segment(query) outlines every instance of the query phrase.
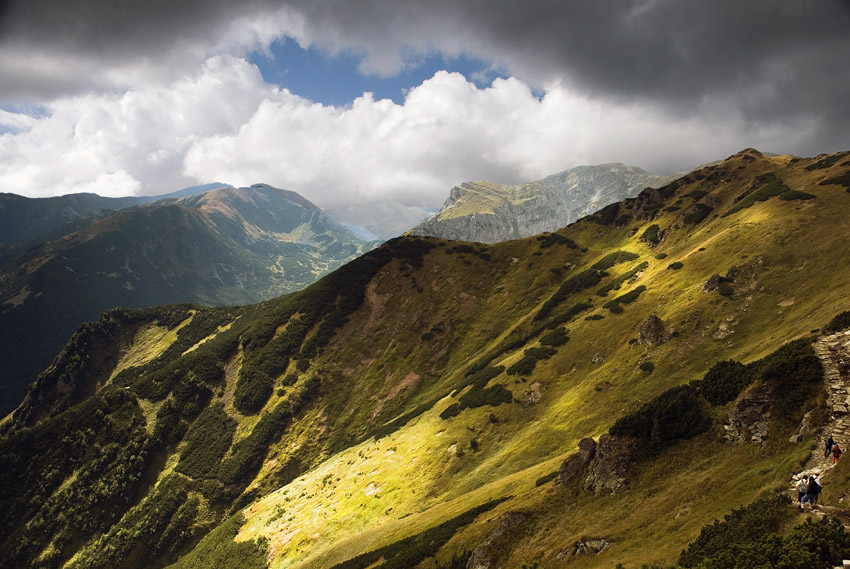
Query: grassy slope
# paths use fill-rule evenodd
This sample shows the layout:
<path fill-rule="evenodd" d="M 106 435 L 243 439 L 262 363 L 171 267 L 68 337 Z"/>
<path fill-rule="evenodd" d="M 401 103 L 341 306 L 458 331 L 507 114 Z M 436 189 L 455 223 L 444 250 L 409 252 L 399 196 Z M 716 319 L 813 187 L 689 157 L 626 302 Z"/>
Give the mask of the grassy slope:
<path fill-rule="evenodd" d="M 844 262 L 848 240 L 840 230 L 850 208 L 850 196 L 839 186 L 817 186 L 817 182 L 844 170 L 808 171 L 786 157 L 748 159 L 742 153 L 719 166 L 738 175 L 735 181 L 715 187 L 696 179 L 667 201 L 681 206 L 650 221 L 632 221 L 618 228 L 586 220 L 560 231 L 588 250 L 557 244 L 544 249 L 536 238 L 460 250 L 444 243 L 424 255 L 421 268 L 397 258 L 382 267 L 366 286 L 365 301 L 292 387 L 278 377 L 274 393 L 259 415 L 242 415 L 232 404 L 242 350 L 228 359 L 224 383 L 214 389 L 213 401 L 223 400 L 225 413 L 238 421 L 234 442 L 247 437 L 262 417 L 314 375 L 322 378 L 322 397 L 302 413 L 271 448 L 256 479 L 248 486 L 250 504 L 237 540 L 268 538 L 270 563 L 277 567 L 325 567 L 431 527 L 496 497 L 514 496 L 457 534 L 438 555 L 439 560 L 475 547 L 492 531 L 501 512 L 520 509 L 532 515 L 513 545 L 501 555 L 507 568 L 541 558 L 546 563 L 582 536 L 604 536 L 615 544 L 606 554 L 572 560 L 576 567 L 611 567 L 617 562 L 672 561 L 701 526 L 767 489 L 780 487 L 809 449 L 779 442 L 768 448 L 720 445 L 716 431 L 668 450 L 658 461 L 634 467 L 631 492 L 599 497 L 567 488 L 534 485 L 537 479 L 555 470 L 581 437 L 601 435 L 617 418 L 670 387 L 700 378 L 715 361 L 732 358 L 748 363 L 817 328 L 850 305 L 843 294 L 850 270 Z M 616 249 L 637 253 L 640 258 L 613 267 L 603 282 L 568 298 L 553 316 L 582 299 L 594 306 L 567 325 L 571 340 L 527 377 L 499 375 L 490 384 L 503 384 L 520 401 L 533 382 L 546 388 L 537 405 L 511 404 L 466 410 L 446 421 L 438 416 L 461 395 L 454 392 L 468 368 L 507 339 L 534 329 L 533 315 L 563 281 Z M 819 196 L 809 201 L 768 200 L 728 217 L 720 217 L 756 175 L 777 170 L 787 185 Z M 148 361 L 174 339 L 152 323 L 141 327 L 118 368 Z M 654 313 L 678 334 L 666 344 L 651 347 L 632 344 L 641 322 Z M 276 315 L 279 334 L 287 328 L 287 297 L 259 305 L 228 326 L 241 335 L 254 317 Z M 684 225 L 681 218 L 694 201 L 687 192 L 708 187 L 718 202 L 712 214 L 697 226 Z M 701 291 L 711 274 L 725 274 L 734 265 L 744 266 L 731 298 Z M 422 404 L 434 405 L 379 441 L 367 437 L 376 427 Z M 594 290 L 643 261 L 650 266 L 633 282 L 601 299 Z M 601 305 L 641 284 L 648 289 L 617 315 Z M 184 446 L 182 442 L 162 457 L 154 480 L 165 481 Z M 536 340 L 533 336 L 526 344 L 497 356 L 490 364 L 511 366 Z M 654 222 L 666 233 L 652 250 L 639 241 L 639 235 Z M 206 511 L 196 524 L 206 527 L 226 518 L 225 511 Z M 149 424 L 162 403 L 143 402 L 142 408 Z M 647 359 L 656 365 L 651 375 L 637 367 Z M 655 480 L 670 476 L 670 487 L 659 491 Z M 680 270 L 667 269 L 674 260 L 684 263 Z"/>
<path fill-rule="evenodd" d="M 695 229 L 679 228 L 652 252 L 637 241 L 648 222 L 613 230 L 582 222 L 567 232 L 574 240 L 591 247 L 583 257 L 587 265 L 610 249 L 632 250 L 651 263 L 638 282 L 649 289 L 622 314 L 610 314 L 597 306 L 591 313 L 605 314 L 605 320 L 576 322 L 568 326 L 572 340 L 547 362 L 539 363 L 532 379 L 547 384 L 545 399 L 532 409 L 516 405 L 470 410 L 446 422 L 437 416 L 451 401 L 445 400 L 388 439 L 342 452 L 297 483 L 315 488 L 289 503 L 280 491 L 251 507 L 241 538 L 268 536 L 272 539 L 271 558 L 280 568 L 304 559 L 306 567 L 336 539 L 344 539 L 353 531 L 370 531 L 377 536 L 374 541 L 361 536 L 327 559 L 337 559 L 393 541 L 396 535 L 383 529 L 394 518 L 451 500 L 460 502 L 454 514 L 489 499 L 474 490 L 524 470 L 526 486 L 540 475 L 537 465 L 572 450 L 580 437 L 599 435 L 618 416 L 670 386 L 699 378 L 715 361 L 732 358 L 747 362 L 768 354 L 784 341 L 804 335 L 847 307 L 843 292 L 848 275 L 835 252 L 843 249 L 844 235 L 834 230 L 847 215 L 850 195 L 831 187 L 813 187 L 801 165 L 786 174 L 786 184 L 820 195 L 820 199 L 803 202 L 774 199 L 725 218 L 712 216 Z M 750 500 L 765 486 L 777 486 L 806 452 L 796 447 L 781 448 L 776 456 L 745 447 L 732 450 L 710 442 L 712 469 L 705 459 L 691 465 L 684 459 L 706 453 L 696 442 L 682 453 L 670 474 L 682 479 L 670 498 L 652 501 L 655 509 L 639 508 L 641 523 L 673 516 L 684 506 L 694 512 L 684 520 L 649 525 L 641 530 L 622 514 L 647 503 L 649 490 L 640 481 L 656 477 L 646 474 L 637 477 L 636 490 L 623 496 L 566 501 L 563 510 L 577 513 L 567 517 L 536 489 L 499 507 L 499 511 L 524 508 L 541 501 L 541 532 L 514 552 L 514 565 L 570 545 L 570 535 L 613 535 L 626 559 L 671 561 L 706 521 Z M 546 251 L 538 258 L 516 250 L 534 244 L 533 240 L 489 247 L 496 268 L 511 256 L 530 259 L 526 279 L 515 279 L 510 284 L 529 293 L 551 277 L 550 269 L 571 261 L 573 250 Z M 487 314 L 506 314 L 505 322 L 491 322 L 496 330 L 511 324 L 517 309 L 508 317 L 505 298 L 519 298 L 519 290 L 501 290 L 497 273 L 482 283 L 476 270 L 452 291 L 466 290 L 491 307 Z M 662 347 L 629 346 L 629 335 L 610 334 L 611 326 L 633 331 L 648 314 L 657 314 L 680 335 Z M 753 277 L 742 281 L 733 299 L 702 292 L 702 285 L 710 275 L 753 262 Z M 475 333 L 464 336 L 454 348 L 461 360 L 448 358 L 445 377 L 451 381 L 477 339 Z M 724 201 L 715 211 L 721 214 L 750 180 L 749 176 L 714 193 Z M 385 361 L 394 368 L 386 376 L 400 378 L 406 370 L 417 370 L 416 363 L 393 354 L 391 345 Z M 416 301 L 402 294 L 410 319 L 389 332 L 392 338 L 417 319 Z M 747 173 L 782 168 L 789 158 L 778 157 L 748 167 Z M 291 513 L 294 523 L 282 517 L 266 527 L 267 513 L 280 507 Z M 682 211 L 666 213 L 654 221 L 666 229 L 675 225 Z M 334 478 L 333 491 L 320 492 L 316 483 L 329 474 Z M 438 523 L 447 513 L 422 514 L 424 525 Z M 642 358 L 657 365 L 650 376 L 637 369 Z M 711 337 L 725 324 L 735 332 L 722 340 Z M 714 495 L 728 498 L 707 500 L 700 488 L 717 486 Z M 507 381 L 517 397 L 526 385 Z M 678 272 L 666 268 L 677 259 L 685 264 Z M 686 498 L 701 495 L 703 500 L 693 507 Z M 496 426 L 487 421 L 491 411 L 500 418 Z M 426 263 L 421 275 L 440 271 Z M 450 451 L 453 444 L 466 451 L 462 457 Z M 652 258 L 659 250 L 669 255 L 662 261 Z M 603 355 L 605 363 L 593 364 L 593 355 Z M 478 451 L 469 448 L 471 438 L 478 439 Z M 507 355 L 505 365 L 517 359 L 517 353 Z M 734 492 L 731 488 L 750 488 L 750 492 Z M 440 284 L 421 283 L 427 290 Z M 687 531 L 671 534 L 679 525 Z M 658 547 L 657 536 L 667 535 Z M 492 338 L 491 329 L 480 335 Z"/>

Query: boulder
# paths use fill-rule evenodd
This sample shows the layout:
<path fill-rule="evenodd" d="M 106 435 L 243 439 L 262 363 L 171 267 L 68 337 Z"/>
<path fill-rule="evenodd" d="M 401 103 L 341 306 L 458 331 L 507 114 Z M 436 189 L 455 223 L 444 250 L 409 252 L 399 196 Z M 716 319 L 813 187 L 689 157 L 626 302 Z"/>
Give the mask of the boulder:
<path fill-rule="evenodd" d="M 510 511 L 499 517 L 499 525 L 482 544 L 474 549 L 467 564 L 467 569 L 490 569 L 495 563 L 497 554 L 502 545 L 512 541 L 518 527 L 522 525 L 528 518 L 527 514 L 516 511 Z"/>
<path fill-rule="evenodd" d="M 657 315 L 649 315 L 639 327 L 639 343 L 642 345 L 659 345 L 665 343 L 669 338 L 663 322 Z"/>
<path fill-rule="evenodd" d="M 726 440 L 733 443 L 752 442 L 762 444 L 767 440 L 767 436 L 773 402 L 772 396 L 763 388 L 746 392 L 735 404 L 724 426 Z"/>
<path fill-rule="evenodd" d="M 587 475 L 584 482 L 584 488 L 597 494 L 606 493 L 616 493 L 631 489 L 627 474 L 630 467 L 635 446 L 635 442 L 632 438 L 614 437 L 606 433 L 599 438 L 594 456 L 587 468 Z"/>
<path fill-rule="evenodd" d="M 591 438 L 584 438 L 579 441 L 579 451 L 564 460 L 559 469 L 558 483 L 562 485 L 566 485 L 583 473 L 585 469 L 594 456 L 597 448 L 597 443 Z"/>

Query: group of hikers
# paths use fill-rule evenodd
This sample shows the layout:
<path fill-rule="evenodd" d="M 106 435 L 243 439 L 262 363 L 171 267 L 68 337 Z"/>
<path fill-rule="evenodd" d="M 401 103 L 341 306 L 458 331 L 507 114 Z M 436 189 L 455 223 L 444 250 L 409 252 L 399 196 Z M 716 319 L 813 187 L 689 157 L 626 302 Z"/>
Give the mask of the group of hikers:
<path fill-rule="evenodd" d="M 817 503 L 821 489 L 818 472 L 813 474 L 803 476 L 797 484 L 798 500 L 800 510 L 804 510 L 804 504 L 808 504 L 813 508 Z M 829 459 L 830 455 L 832 456 L 832 464 L 837 463 L 842 451 L 831 435 L 825 440 L 824 454 L 824 458 Z"/>
<path fill-rule="evenodd" d="M 796 488 L 798 492 L 798 500 L 799 508 L 802 512 L 804 508 L 804 504 L 808 503 L 813 508 L 817 503 L 818 497 L 821 491 L 821 486 L 820 486 L 817 473 L 811 475 L 804 475 L 797 484 Z"/>
<path fill-rule="evenodd" d="M 825 448 L 824 457 L 829 458 L 830 453 L 832 456 L 832 463 L 835 464 L 838 460 L 842 452 L 837 443 L 836 444 L 831 435 L 825 440 Z"/>

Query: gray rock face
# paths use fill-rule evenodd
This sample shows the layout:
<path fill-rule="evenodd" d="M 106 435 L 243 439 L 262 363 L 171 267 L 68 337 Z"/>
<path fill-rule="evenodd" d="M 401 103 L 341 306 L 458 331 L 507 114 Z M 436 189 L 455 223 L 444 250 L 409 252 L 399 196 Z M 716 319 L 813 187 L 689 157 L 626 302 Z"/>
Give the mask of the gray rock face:
<path fill-rule="evenodd" d="M 596 452 L 597 444 L 592 438 L 584 438 L 579 443 L 579 452 L 568 457 L 560 466 L 559 471 L 558 483 L 562 485 L 566 485 L 577 477 L 582 474 L 589 463 L 593 458 Z"/>
<path fill-rule="evenodd" d="M 772 397 L 765 390 L 753 390 L 744 394 L 736 403 L 734 408 L 730 413 L 728 420 L 724 425 L 726 441 L 735 443 L 750 442 L 762 444 L 767 440 L 767 435 L 773 403 Z"/>
<path fill-rule="evenodd" d="M 597 166 L 580 166 L 528 184 L 509 186 L 487 182 L 468 182 L 452 189 L 450 196 L 439 213 L 412 230 L 412 234 L 458 240 L 491 243 L 526 237 L 559 229 L 610 204 L 636 195 L 645 188 L 663 185 L 670 179 L 654 175 L 639 168 L 620 164 L 606 164 Z"/>
<path fill-rule="evenodd" d="M 669 339 L 663 322 L 657 315 L 651 315 L 640 325 L 639 332 L 639 343 L 642 345 L 661 345 Z"/>
<path fill-rule="evenodd" d="M 522 512 L 512 511 L 502 515 L 499 520 L 499 525 L 485 541 L 473 551 L 467 565 L 467 569 L 488 569 L 494 565 L 496 555 L 502 543 L 510 543 L 517 528 L 527 520 L 528 516 Z"/>
<path fill-rule="evenodd" d="M 630 489 L 630 484 L 627 475 L 628 469 L 632 461 L 632 456 L 634 448 L 634 442 L 630 439 L 610 436 L 606 433 L 599 438 L 595 454 L 587 468 L 587 476 L 584 483 L 584 488 L 597 494 L 606 493 L 616 493 Z"/>

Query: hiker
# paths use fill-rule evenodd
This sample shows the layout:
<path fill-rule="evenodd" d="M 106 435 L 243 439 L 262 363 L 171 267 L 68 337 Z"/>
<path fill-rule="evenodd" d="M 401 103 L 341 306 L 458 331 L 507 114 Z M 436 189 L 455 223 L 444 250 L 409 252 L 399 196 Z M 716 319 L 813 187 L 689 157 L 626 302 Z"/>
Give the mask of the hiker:
<path fill-rule="evenodd" d="M 798 493 L 798 504 L 802 506 L 802 501 L 807 492 L 808 475 L 804 475 L 798 482 L 796 486 Z"/>
<path fill-rule="evenodd" d="M 833 439 L 831 435 L 830 435 L 825 442 L 825 452 L 824 457 L 827 459 L 832 451 L 833 445 L 835 444 Z"/>
<path fill-rule="evenodd" d="M 802 499 L 800 507 L 801 511 L 803 507 L 802 504 L 809 503 L 813 508 L 817 503 L 818 495 L 821 491 L 821 487 L 816 477 L 816 474 L 812 474 L 809 478 L 806 495 Z"/>
<path fill-rule="evenodd" d="M 832 450 L 833 461 L 831 462 L 834 464 L 837 462 L 841 454 L 841 450 L 838 445 L 839 444 L 835 444 Z"/>

